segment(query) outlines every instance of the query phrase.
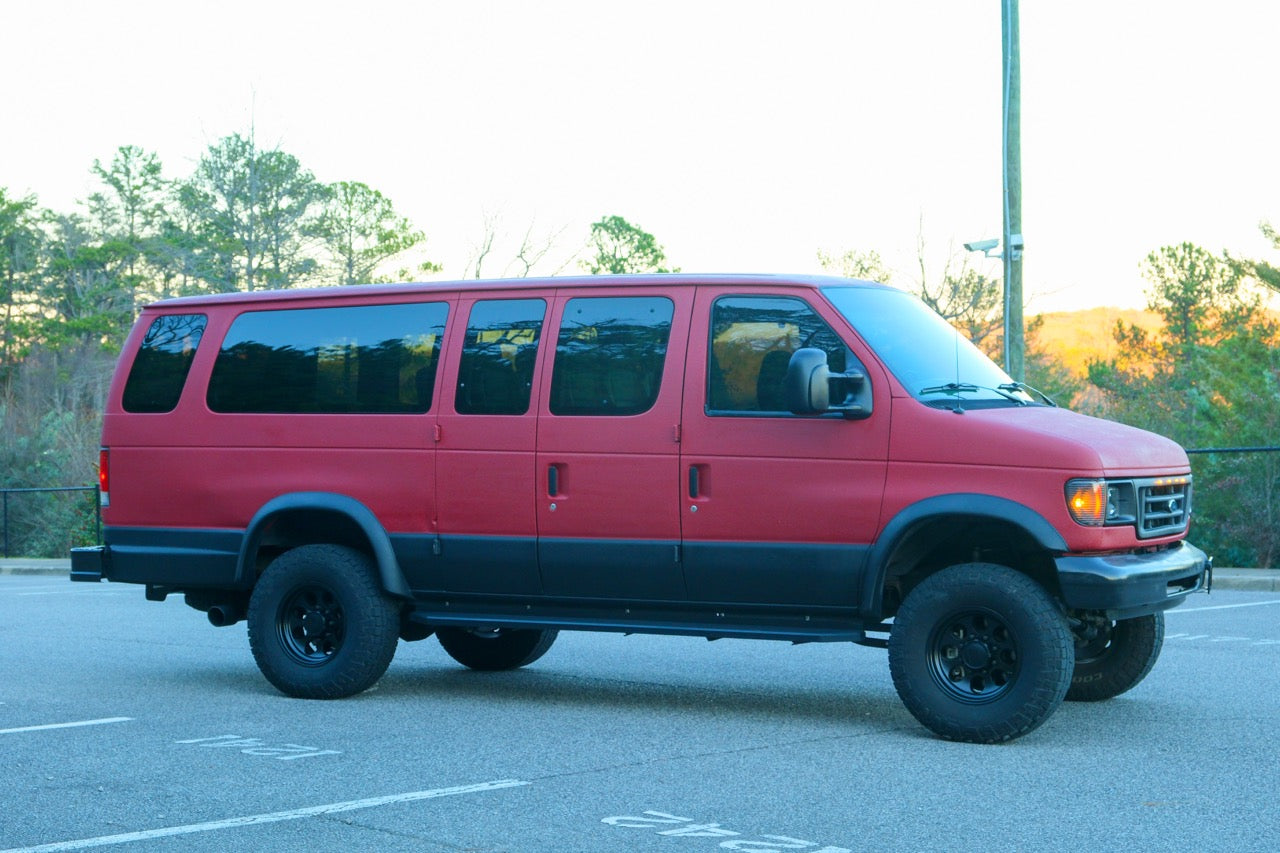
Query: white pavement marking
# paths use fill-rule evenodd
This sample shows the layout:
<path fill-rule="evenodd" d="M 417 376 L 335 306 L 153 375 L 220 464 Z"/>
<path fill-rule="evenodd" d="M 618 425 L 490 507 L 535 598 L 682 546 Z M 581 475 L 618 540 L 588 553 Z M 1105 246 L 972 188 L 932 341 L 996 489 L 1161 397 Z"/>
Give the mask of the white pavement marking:
<path fill-rule="evenodd" d="M 10 734 L 37 731 L 72 728 L 108 724 L 130 721 L 134 718 L 126 717 L 113 717 L 100 719 L 62 723 L 38 725 L 5 729 L 0 729 L 0 734 Z"/>
<path fill-rule="evenodd" d="M 1258 602 L 1253 602 L 1225 605 L 1210 606 L 1194 608 L 1176 608 L 1165 611 L 1168 614 L 1175 614 L 1241 608 L 1271 605 L 1280 605 L 1280 599 Z"/>
<path fill-rule="evenodd" d="M 385 805 L 529 785 L 529 782 L 518 780 L 498 780 L 470 785 L 405 793 L 278 812 L 231 818 L 209 822 L 47 844 L 29 847 L 0 850 L 0 853 L 50 853 L 91 848 L 160 838 L 278 822 L 364 809 Z"/>

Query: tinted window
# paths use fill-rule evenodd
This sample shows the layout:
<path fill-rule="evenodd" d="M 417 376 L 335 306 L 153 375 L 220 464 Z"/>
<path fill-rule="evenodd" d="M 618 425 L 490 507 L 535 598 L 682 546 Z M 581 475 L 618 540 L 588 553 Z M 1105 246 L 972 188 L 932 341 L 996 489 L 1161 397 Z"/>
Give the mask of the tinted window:
<path fill-rule="evenodd" d="M 459 370 L 455 407 L 457 412 L 463 414 L 518 415 L 525 413 L 529 407 L 538 341 L 545 311 L 545 301 L 540 299 L 490 300 L 475 303 L 471 310 Z"/>
<path fill-rule="evenodd" d="M 170 412 L 177 404 L 206 324 L 205 315 L 165 315 L 156 318 L 146 332 L 126 382 L 122 403 L 126 411 L 140 413 Z"/>
<path fill-rule="evenodd" d="M 555 415 L 634 415 L 649 410 L 656 401 L 660 386 L 674 307 L 672 301 L 663 297 L 628 297 L 624 298 L 576 298 L 568 301 L 561 323 L 553 369 L 550 410 Z"/>
<path fill-rule="evenodd" d="M 249 312 L 234 320 L 217 359 L 208 389 L 208 404 L 213 411 L 233 413 L 423 413 L 430 409 L 442 335 L 448 308 L 443 302 Z"/>
<path fill-rule="evenodd" d="M 783 297 L 728 297 L 717 300 L 713 307 L 708 368 L 708 412 L 788 414 L 783 382 L 791 355 L 801 347 L 815 347 L 828 352 L 828 367 L 835 373 L 843 373 L 848 359 L 847 348 L 830 328 L 804 301 Z"/>

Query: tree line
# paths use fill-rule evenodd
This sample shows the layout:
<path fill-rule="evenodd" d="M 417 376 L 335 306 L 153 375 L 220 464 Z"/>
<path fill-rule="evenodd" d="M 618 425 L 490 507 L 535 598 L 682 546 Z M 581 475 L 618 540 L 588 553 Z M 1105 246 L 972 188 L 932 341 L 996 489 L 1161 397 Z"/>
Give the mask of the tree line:
<path fill-rule="evenodd" d="M 321 182 L 290 153 L 258 146 L 252 134 L 232 134 L 209 145 L 187 177 L 166 177 L 158 155 L 133 145 L 121 146 L 108 162 L 93 162 L 94 191 L 72 212 L 45 210 L 34 196 L 19 196 L 0 186 L 0 488 L 30 488 L 93 483 L 101 415 L 114 361 L 140 308 L 157 299 L 188 295 L 327 285 L 350 285 L 420 279 L 441 270 L 425 253 L 425 238 L 382 192 L 360 181 Z M 60 556 L 70 545 L 92 541 L 94 514 L 81 495 L 25 495 L 10 501 L 6 548 L 17 555 Z M 556 272 L 571 264 L 590 274 L 666 271 L 666 253 L 650 233 L 618 216 L 606 216 L 591 225 L 588 235 Z M 556 236 L 535 241 L 530 230 L 504 274 L 529 275 L 552 250 Z M 493 250 L 495 223 L 489 220 L 465 273 L 478 278 Z"/>
<path fill-rule="evenodd" d="M 167 179 L 157 156 L 136 146 L 121 146 L 108 163 L 92 163 L 97 188 L 73 214 L 42 209 L 34 197 L 16 197 L 0 186 L 0 488 L 92 483 L 104 398 L 116 355 L 141 305 L 172 296 L 308 286 L 406 281 L 441 271 L 425 252 L 426 237 L 379 191 L 358 181 L 321 182 L 290 153 L 258 147 L 252 135 L 233 134 L 209 146 L 186 178 Z M 1154 250 L 1142 265 L 1149 305 L 1164 323 L 1156 333 L 1122 324 L 1113 329 L 1115 356 L 1088 364 L 1082 376 L 1037 343 L 1035 320 L 1028 326 L 1027 381 L 1068 407 L 1163 433 L 1191 448 L 1275 445 L 1280 434 L 1280 328 L 1263 295 L 1280 287 L 1280 269 L 1264 261 L 1237 258 L 1185 243 Z M 1195 455 L 1195 538 L 1223 564 L 1275 566 L 1280 560 L 1280 453 Z M 937 270 L 927 263 L 922 233 L 917 241 L 917 268 L 905 277 L 889 270 L 876 251 L 818 252 L 820 266 L 836 274 L 895 283 L 914 292 L 991 355 L 1001 350 L 1001 283 L 955 254 Z M 589 274 L 675 271 L 656 237 L 619 215 L 594 221 L 576 249 L 559 252 L 559 273 L 571 265 Z M 93 512 L 81 496 L 34 495 L 12 505 L 10 552 L 55 557 L 93 537 Z M 532 226 L 501 274 L 529 275 L 552 254 L 564 230 L 535 240 Z M 496 221 L 487 220 L 464 273 L 479 278 L 493 261 Z M 1280 234 L 1267 222 L 1262 233 L 1280 251 Z"/>

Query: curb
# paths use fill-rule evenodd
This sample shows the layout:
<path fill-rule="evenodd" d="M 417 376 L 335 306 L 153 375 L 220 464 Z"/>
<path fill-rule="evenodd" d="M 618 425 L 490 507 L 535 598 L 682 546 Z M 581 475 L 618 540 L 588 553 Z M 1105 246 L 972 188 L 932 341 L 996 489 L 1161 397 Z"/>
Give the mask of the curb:
<path fill-rule="evenodd" d="M 1220 568 L 1213 571 L 1213 588 L 1218 590 L 1258 591 L 1280 592 L 1280 569 L 1258 569 Z M 13 559 L 0 559 L 0 575 L 29 575 L 70 576 L 70 559 L 47 559 L 17 558 Z"/>
<path fill-rule="evenodd" d="M 1225 568 L 1213 570 L 1213 589 L 1222 589 L 1252 591 L 1266 591 L 1273 592 L 1280 591 L 1280 570 L 1274 569 L 1238 569 Z"/>
<path fill-rule="evenodd" d="M 70 559 L 12 558 L 10 559 L 0 559 L 0 575 L 60 575 L 69 576 L 70 568 Z"/>

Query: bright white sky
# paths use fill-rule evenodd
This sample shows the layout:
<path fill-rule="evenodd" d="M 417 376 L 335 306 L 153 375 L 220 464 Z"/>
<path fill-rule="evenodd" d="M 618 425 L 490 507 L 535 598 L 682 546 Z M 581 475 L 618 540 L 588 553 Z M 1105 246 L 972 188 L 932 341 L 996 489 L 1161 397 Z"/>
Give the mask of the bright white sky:
<path fill-rule="evenodd" d="M 616 213 L 656 235 L 673 263 L 687 271 L 817 272 L 816 250 L 877 249 L 905 284 L 916 275 L 916 243 L 921 221 L 934 276 L 950 252 L 1001 231 L 1000 0 L 649 2 L 280 2 L 233 0 L 205 3 L 43 0 L 5 3 L 0 18 L 0 186 L 66 212 L 95 188 L 89 169 L 127 143 L 158 153 L 169 177 L 186 177 L 206 146 L 254 124 L 259 145 L 291 152 L 322 181 L 359 180 L 384 192 L 428 237 L 429 256 L 460 277 L 489 216 L 509 239 L 484 269 L 497 276 L 531 223 L 538 235 L 562 229 L 563 253 L 578 248 L 591 221 Z M 1181 242 L 1277 261 L 1257 227 L 1264 218 L 1280 227 L 1280 81 L 1274 54 L 1280 4 L 1243 0 L 1078 0 L 1070 3 L 1023 0 L 1021 7 L 1024 276 L 1029 312 L 1101 305 L 1141 306 L 1145 301 L 1139 263 L 1158 246 Z M 997 276 L 1000 262 L 972 259 Z"/>

